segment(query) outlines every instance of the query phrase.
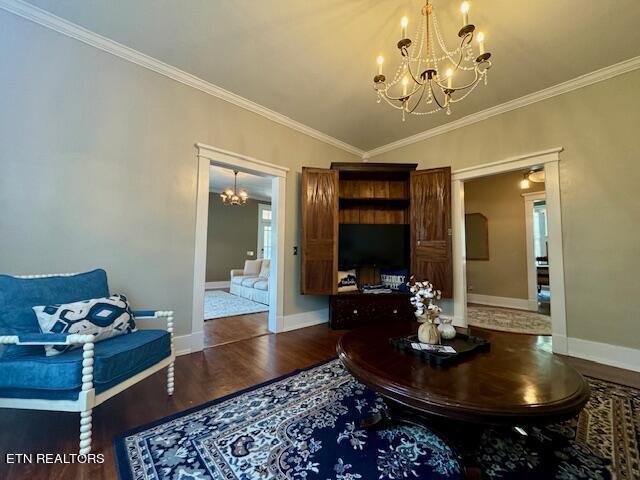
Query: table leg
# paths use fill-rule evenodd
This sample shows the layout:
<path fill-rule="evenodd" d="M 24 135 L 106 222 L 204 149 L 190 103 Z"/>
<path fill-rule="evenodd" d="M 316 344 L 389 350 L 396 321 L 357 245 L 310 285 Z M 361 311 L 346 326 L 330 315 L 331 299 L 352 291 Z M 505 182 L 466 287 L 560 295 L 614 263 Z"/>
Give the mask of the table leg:
<path fill-rule="evenodd" d="M 426 415 L 385 399 L 386 411 L 379 412 L 362 420 L 360 424 L 362 428 L 372 431 L 382 430 L 400 424 L 415 425 L 425 427 L 441 438 L 449 447 L 458 459 L 464 471 L 465 478 L 471 480 L 483 479 L 482 470 L 475 460 L 475 455 L 478 449 L 484 429 L 482 425 L 441 418 L 436 416 Z"/>

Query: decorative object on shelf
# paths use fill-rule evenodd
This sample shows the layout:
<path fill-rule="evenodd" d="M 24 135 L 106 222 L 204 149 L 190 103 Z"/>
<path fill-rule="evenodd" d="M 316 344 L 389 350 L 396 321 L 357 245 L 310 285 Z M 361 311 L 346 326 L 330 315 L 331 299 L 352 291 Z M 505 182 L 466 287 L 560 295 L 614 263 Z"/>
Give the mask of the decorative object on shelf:
<path fill-rule="evenodd" d="M 440 333 L 436 325 L 433 320 L 430 319 L 426 322 L 421 324 L 418 329 L 418 338 L 420 342 L 425 343 L 431 345 L 439 345 L 441 342 L 441 338 Z"/>
<path fill-rule="evenodd" d="M 387 287 L 393 290 L 402 291 L 408 291 L 407 284 L 408 273 L 409 273 L 407 269 L 383 269 L 380 273 L 381 283 Z"/>
<path fill-rule="evenodd" d="M 229 187 L 222 193 L 220 195 L 223 203 L 227 205 L 237 206 L 246 204 L 248 198 L 248 194 L 246 190 L 242 189 L 238 191 L 237 184 L 237 177 L 239 172 L 234 170 L 234 184 L 233 188 Z"/>
<path fill-rule="evenodd" d="M 347 271 L 338 271 L 338 292 L 358 291 L 357 278 L 355 268 Z"/>
<path fill-rule="evenodd" d="M 448 318 L 440 317 L 440 323 L 438 327 L 439 332 L 442 339 L 448 340 L 452 339 L 456 337 L 456 330 L 452 323 L 452 318 Z"/>
<path fill-rule="evenodd" d="M 405 114 L 426 115 L 445 110 L 447 114 L 451 114 L 451 104 L 464 100 L 482 80 L 487 85 L 487 72 L 492 64 L 490 60 L 491 55 L 485 48 L 485 35 L 482 31 L 476 34 L 477 52 L 472 44 L 476 27 L 469 22 L 470 3 L 466 1 L 461 4 L 462 26 L 458 33 L 460 44 L 457 48 L 450 50 L 444 40 L 431 0 L 426 0 L 413 41 L 407 35 L 408 18 L 403 16 L 401 23 L 401 40 L 396 44 L 402 56 L 402 60 L 389 82 L 383 72 L 384 57 L 377 57 L 378 72 L 374 79 L 374 89 L 377 93 L 379 104 L 383 99 L 394 108 L 402 111 L 402 119 L 405 120 Z"/>
<path fill-rule="evenodd" d="M 434 345 L 440 344 L 441 340 L 439 331 L 436 322 L 442 310 L 439 306 L 434 303 L 434 300 L 441 298 L 441 290 L 435 290 L 432 284 L 428 281 L 420 282 L 416 282 L 412 276 L 407 285 L 413 295 L 410 300 L 415 309 L 415 315 L 420 325 L 418 331 L 418 337 L 420 342 Z"/>

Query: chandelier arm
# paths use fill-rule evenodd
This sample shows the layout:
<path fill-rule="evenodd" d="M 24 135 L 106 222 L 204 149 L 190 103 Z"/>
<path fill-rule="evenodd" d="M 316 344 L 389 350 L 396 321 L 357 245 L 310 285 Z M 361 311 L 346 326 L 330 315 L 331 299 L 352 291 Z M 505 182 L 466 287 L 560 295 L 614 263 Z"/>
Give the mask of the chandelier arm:
<path fill-rule="evenodd" d="M 472 42 L 473 36 L 473 32 L 467 33 L 462 39 L 460 47 L 452 51 L 449 51 L 442 37 L 437 19 L 434 14 L 435 21 L 434 22 L 434 29 L 436 32 L 436 37 L 438 41 L 439 46 L 444 53 L 446 58 L 448 58 L 452 63 L 456 65 L 456 70 L 461 69 L 467 71 L 473 70 L 473 67 L 463 67 L 461 64 L 464 57 L 464 50 L 465 42 L 470 35 L 470 37 L 466 43 L 467 46 Z M 459 52 L 460 54 L 460 58 L 457 63 L 453 56 Z"/>
<path fill-rule="evenodd" d="M 435 94 L 431 80 L 429 83 L 432 96 L 433 99 L 436 104 L 439 108 L 440 109 L 444 109 L 444 108 L 440 103 L 438 100 L 437 96 Z"/>
<path fill-rule="evenodd" d="M 381 95 L 381 96 L 389 105 L 395 109 L 402 110 L 405 108 L 403 106 L 399 106 L 392 102 L 391 100 L 400 100 L 398 99 L 391 99 L 387 94 L 383 92 Z"/>
<path fill-rule="evenodd" d="M 422 83 L 417 79 L 416 78 L 411 69 L 411 66 L 409 61 L 407 61 L 407 70 L 414 81 L 416 83 L 421 86 L 422 86 L 427 82 L 422 82 Z"/>
<path fill-rule="evenodd" d="M 443 90 L 451 90 L 456 91 L 461 90 L 465 90 L 473 86 L 478 83 L 480 79 L 478 70 L 474 68 L 474 79 L 470 82 L 468 84 L 456 87 L 453 87 L 449 89 L 449 87 L 442 84 L 438 81 L 436 79 L 436 84 Z"/>
<path fill-rule="evenodd" d="M 457 99 L 453 100 L 452 98 L 451 103 L 456 103 L 463 100 L 471 93 L 480 84 L 480 80 L 484 77 L 481 76 L 476 83 L 472 86 L 461 96 Z"/>
<path fill-rule="evenodd" d="M 461 42 L 460 49 L 460 55 L 457 63 L 455 67 L 456 72 L 459 69 L 461 64 L 464 57 L 464 47 L 468 45 L 469 45 L 472 40 L 473 36 L 473 32 L 466 34 L 463 38 Z"/>
<path fill-rule="evenodd" d="M 408 113 L 412 114 L 417 108 L 419 105 L 424 95 L 424 92 L 426 88 L 426 85 L 423 85 L 421 89 L 420 97 L 419 97 L 414 106 L 411 110 L 408 111 Z"/>

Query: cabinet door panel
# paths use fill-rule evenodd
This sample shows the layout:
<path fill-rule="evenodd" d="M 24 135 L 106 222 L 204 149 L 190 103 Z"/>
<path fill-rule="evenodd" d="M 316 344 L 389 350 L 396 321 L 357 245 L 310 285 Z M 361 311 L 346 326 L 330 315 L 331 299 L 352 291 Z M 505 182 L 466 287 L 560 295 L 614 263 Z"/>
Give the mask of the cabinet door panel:
<path fill-rule="evenodd" d="M 412 263 L 411 274 L 415 276 L 416 280 L 429 280 L 437 289 L 442 290 L 443 297 L 452 298 L 453 284 L 451 221 L 451 174 L 450 167 L 416 171 L 411 173 L 410 197 L 411 203 L 410 223 L 411 227 L 411 257 Z"/>
<path fill-rule="evenodd" d="M 337 292 L 338 246 L 338 218 L 339 214 L 338 199 L 338 172 L 334 170 L 310 168 L 304 167 L 302 173 L 302 238 L 301 261 L 301 294 L 329 295 Z"/>

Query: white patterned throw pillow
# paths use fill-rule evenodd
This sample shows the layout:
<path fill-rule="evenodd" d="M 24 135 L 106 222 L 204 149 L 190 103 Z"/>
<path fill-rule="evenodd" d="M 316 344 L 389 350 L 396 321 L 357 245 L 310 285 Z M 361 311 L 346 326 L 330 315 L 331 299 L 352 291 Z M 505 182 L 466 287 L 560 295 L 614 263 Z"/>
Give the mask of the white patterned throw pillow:
<path fill-rule="evenodd" d="M 40 306 L 33 307 L 41 329 L 44 333 L 95 334 L 95 342 L 136 331 L 134 317 L 125 295 L 114 295 L 109 297 L 81 301 L 67 304 Z M 50 356 L 62 353 L 70 349 L 79 348 L 81 345 L 52 345 L 45 347 L 46 355 Z"/>

